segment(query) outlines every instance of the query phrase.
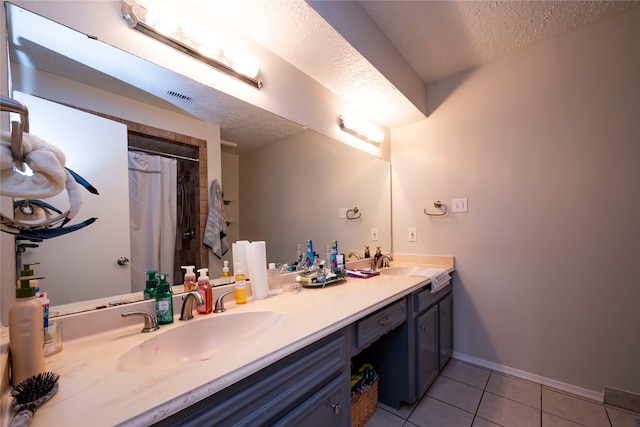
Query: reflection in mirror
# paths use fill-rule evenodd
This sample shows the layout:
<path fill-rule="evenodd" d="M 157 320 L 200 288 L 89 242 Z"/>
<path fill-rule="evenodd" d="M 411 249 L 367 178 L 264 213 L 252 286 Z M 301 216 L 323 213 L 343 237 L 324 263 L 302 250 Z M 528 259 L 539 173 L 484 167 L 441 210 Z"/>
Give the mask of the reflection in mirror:
<path fill-rule="evenodd" d="M 163 130 L 206 140 L 208 152 L 203 181 L 208 185 L 215 177 L 221 180 L 225 199 L 229 201 L 225 208 L 230 243 L 236 240 L 266 240 L 268 261 L 292 263 L 297 245 L 311 238 L 320 254 L 333 238 L 338 240 L 341 253 L 352 249 L 361 251 L 365 244 L 382 246 L 385 252 L 391 252 L 389 164 L 282 118 L 131 55 L 125 60 L 134 70 L 144 70 L 145 90 L 141 90 L 136 83 L 139 76 L 111 76 L 97 70 L 89 58 L 82 63 L 56 53 L 49 36 L 46 42 L 33 37 L 19 19 L 13 19 L 12 12 L 7 14 L 12 89 L 83 109 L 155 127 Z M 138 293 L 124 296 L 112 284 L 79 278 L 83 284 L 75 305 L 52 307 L 52 311 L 64 313 L 95 307 L 95 301 L 85 304 L 81 302 L 97 298 L 128 299 L 139 297 Z M 73 269 L 73 261 L 49 266 L 41 287 L 53 286 L 60 271 Z M 95 40 L 90 40 L 101 54 L 121 58 L 126 53 Z M 363 213 L 361 219 L 350 221 L 339 217 L 339 209 L 356 207 Z M 190 101 L 167 94 L 162 88 L 165 81 L 171 81 L 172 93 L 194 95 Z M 109 241 L 109 235 L 96 235 L 88 227 L 85 231 L 95 243 Z M 159 75 L 158 92 L 149 91 L 147 84 Z M 221 261 L 211 264 L 211 278 L 220 273 Z M 223 146 L 225 153 L 220 153 L 220 140 L 238 144 L 235 148 Z M 112 207 L 100 212 L 104 218 L 119 210 Z M 379 241 L 371 241 L 371 230 L 378 228 Z M 92 200 L 87 197 L 82 212 L 89 211 Z M 51 305 L 59 305 L 55 293 L 50 293 Z M 65 35 L 55 37 L 55 43 L 65 44 Z M 206 189 L 200 204 L 206 213 Z M 101 261 L 94 259 L 87 262 L 90 266 Z M 224 258 L 232 260 L 230 250 Z M 35 16 L 51 25 L 52 21 Z M 39 29 L 46 24 L 38 22 Z"/>

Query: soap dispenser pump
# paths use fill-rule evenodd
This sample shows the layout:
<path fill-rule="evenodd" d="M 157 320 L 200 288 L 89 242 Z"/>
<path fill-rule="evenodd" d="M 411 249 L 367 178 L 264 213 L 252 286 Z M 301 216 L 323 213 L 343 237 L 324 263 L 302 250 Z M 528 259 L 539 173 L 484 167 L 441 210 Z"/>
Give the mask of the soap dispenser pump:
<path fill-rule="evenodd" d="M 156 289 L 158 280 L 156 276 L 158 272 L 155 270 L 146 270 L 145 273 L 148 276 L 146 281 L 145 288 L 143 291 L 143 300 L 151 299 L 155 299 L 156 293 Z"/>
<path fill-rule="evenodd" d="M 168 274 L 158 274 L 158 280 L 156 296 L 156 306 L 157 324 L 172 324 L 174 319 L 173 312 L 173 301 L 169 283 L 166 280 Z"/>
<path fill-rule="evenodd" d="M 196 289 L 196 276 L 194 272 L 196 266 L 190 265 L 185 266 L 181 266 L 181 268 L 186 270 L 184 277 L 184 292 L 188 292 Z"/>
<path fill-rule="evenodd" d="M 9 309 L 9 347 L 11 355 L 11 384 L 16 385 L 30 377 L 45 371 L 44 340 L 44 327 L 43 306 L 36 294 L 35 288 L 30 286 L 30 281 L 35 278 L 30 264 L 25 264 L 20 273 L 19 285 L 16 291 L 16 298 Z"/>
<path fill-rule="evenodd" d="M 222 262 L 224 264 L 220 278 L 222 279 L 220 284 L 225 285 L 231 283 L 231 276 L 228 264 L 230 262 L 226 260 Z"/>
<path fill-rule="evenodd" d="M 197 306 L 197 312 L 200 314 L 210 314 L 213 310 L 213 302 L 212 291 L 207 274 L 208 270 L 207 268 L 202 268 L 198 270 L 199 275 L 197 285 L 197 291 L 202 297 L 206 304 Z"/>

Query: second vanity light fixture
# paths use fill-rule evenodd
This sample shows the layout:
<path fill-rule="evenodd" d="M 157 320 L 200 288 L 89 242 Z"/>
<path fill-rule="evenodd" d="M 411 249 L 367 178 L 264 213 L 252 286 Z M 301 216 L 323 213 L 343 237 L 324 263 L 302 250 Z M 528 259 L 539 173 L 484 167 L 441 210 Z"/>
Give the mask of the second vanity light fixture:
<path fill-rule="evenodd" d="M 383 132 L 380 131 L 346 116 L 341 115 L 339 118 L 339 125 L 342 130 L 376 146 L 378 146 L 383 141 L 385 136 Z"/>
<path fill-rule="evenodd" d="M 140 32 L 166 44 L 226 74 L 236 78 L 259 89 L 262 85 L 262 76 L 256 59 L 249 53 L 232 49 L 223 45 L 219 37 L 213 32 L 206 28 L 198 28 L 181 19 L 180 12 L 177 6 L 171 6 L 165 3 L 150 3 L 147 7 L 135 0 L 127 0 L 122 2 L 122 14 L 132 28 Z"/>

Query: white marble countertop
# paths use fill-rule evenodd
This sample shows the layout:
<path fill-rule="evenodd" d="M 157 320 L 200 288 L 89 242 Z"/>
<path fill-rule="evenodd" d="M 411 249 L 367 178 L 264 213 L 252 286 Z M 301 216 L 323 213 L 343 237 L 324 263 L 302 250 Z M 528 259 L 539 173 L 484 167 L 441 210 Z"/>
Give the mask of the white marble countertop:
<path fill-rule="evenodd" d="M 152 424 L 252 374 L 286 356 L 342 328 L 423 286 L 426 279 L 422 277 L 381 275 L 367 279 L 349 278 L 346 282 L 325 288 L 305 288 L 298 294 L 287 293 L 237 306 L 232 302 L 227 304 L 226 313 L 198 316 L 187 322 L 176 321 L 171 325 L 163 325 L 160 330 L 150 334 L 140 334 L 142 323 L 141 318 L 135 325 L 113 330 L 64 343 L 63 352 L 46 358 L 47 370 L 57 372 L 61 375 L 58 392 L 51 400 L 38 409 L 32 422 L 32 426 L 74 426 L 117 425 L 140 426 Z M 186 365 L 177 361 L 161 370 L 148 372 L 125 372 L 119 369 L 119 357 L 129 349 L 159 333 L 177 327 L 188 328 L 191 324 L 212 316 L 221 316 L 250 311 L 274 311 L 284 313 L 287 318 L 282 326 L 247 342 L 238 342 L 229 351 L 206 360 Z M 420 265 L 441 267 L 453 271 L 453 257 L 434 257 L 432 261 L 421 259 Z M 414 263 L 419 259 L 410 259 Z"/>

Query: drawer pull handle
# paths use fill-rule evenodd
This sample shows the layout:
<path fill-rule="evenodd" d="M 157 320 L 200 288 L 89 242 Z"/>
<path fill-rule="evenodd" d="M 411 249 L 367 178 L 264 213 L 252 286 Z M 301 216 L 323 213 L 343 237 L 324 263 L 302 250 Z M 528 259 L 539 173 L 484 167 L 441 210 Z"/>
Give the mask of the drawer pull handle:
<path fill-rule="evenodd" d="M 342 410 L 342 408 L 341 404 L 337 403 L 330 403 L 330 405 L 336 415 L 340 415 Z"/>
<path fill-rule="evenodd" d="M 392 320 L 391 316 L 387 315 L 384 319 L 380 320 L 379 319 L 379 324 L 383 326 L 385 326 L 389 324 Z"/>
<path fill-rule="evenodd" d="M 427 326 L 423 326 L 422 325 L 421 330 L 426 332 L 427 330 L 428 332 L 428 328 Z"/>

